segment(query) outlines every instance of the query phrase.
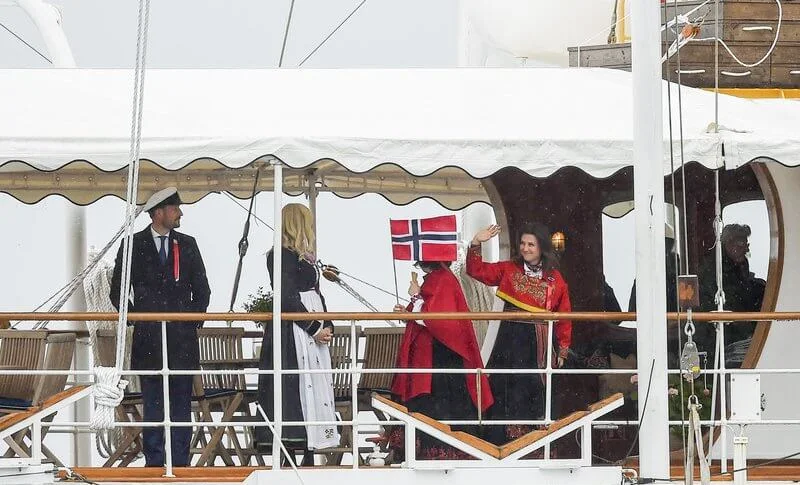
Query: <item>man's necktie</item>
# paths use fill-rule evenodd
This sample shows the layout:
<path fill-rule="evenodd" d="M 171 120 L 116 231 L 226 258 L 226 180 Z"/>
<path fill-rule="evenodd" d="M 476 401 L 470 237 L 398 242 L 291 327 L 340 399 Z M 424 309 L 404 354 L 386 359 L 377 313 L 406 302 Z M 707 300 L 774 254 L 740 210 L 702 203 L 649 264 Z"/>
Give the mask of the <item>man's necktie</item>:
<path fill-rule="evenodd" d="M 159 236 L 160 242 L 159 257 L 162 265 L 166 263 L 167 259 L 166 246 L 166 242 L 167 236 Z"/>

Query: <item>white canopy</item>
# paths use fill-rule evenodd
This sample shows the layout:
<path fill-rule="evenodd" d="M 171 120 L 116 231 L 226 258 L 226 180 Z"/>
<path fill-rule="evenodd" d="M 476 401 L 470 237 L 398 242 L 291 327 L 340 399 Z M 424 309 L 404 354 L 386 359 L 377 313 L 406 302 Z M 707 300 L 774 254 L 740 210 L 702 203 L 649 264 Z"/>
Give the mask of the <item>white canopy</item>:
<path fill-rule="evenodd" d="M 195 201 L 210 192 L 225 190 L 243 197 L 251 191 L 253 171 L 235 170 L 257 162 L 278 159 L 287 165 L 287 191 L 304 190 L 311 170 L 325 189 L 346 197 L 378 191 L 394 202 L 403 204 L 422 196 L 434 197 L 447 207 L 458 208 L 476 200 L 488 200 L 479 180 L 507 167 L 516 167 L 535 177 L 545 177 L 564 167 L 575 166 L 596 177 L 606 177 L 632 164 L 632 81 L 628 72 L 598 69 L 283 70 L 146 70 L 141 158 L 151 161 L 142 166 L 140 201 L 163 186 L 178 185 L 184 200 Z M 108 194 L 125 195 L 125 171 L 129 154 L 133 75 L 132 70 L 38 69 L 0 71 L 0 107 L 0 189 L 29 204 L 56 192 L 84 205 Z M 763 102 L 720 96 L 720 134 L 713 134 L 714 94 L 683 87 L 683 126 L 685 159 L 712 168 L 722 166 L 722 143 L 727 167 L 736 167 L 760 157 L 769 157 L 787 165 L 800 165 L 800 103 L 785 101 Z M 265 171 L 260 189 L 271 189 L 271 171 Z M 673 113 L 677 152 L 677 107 Z"/>

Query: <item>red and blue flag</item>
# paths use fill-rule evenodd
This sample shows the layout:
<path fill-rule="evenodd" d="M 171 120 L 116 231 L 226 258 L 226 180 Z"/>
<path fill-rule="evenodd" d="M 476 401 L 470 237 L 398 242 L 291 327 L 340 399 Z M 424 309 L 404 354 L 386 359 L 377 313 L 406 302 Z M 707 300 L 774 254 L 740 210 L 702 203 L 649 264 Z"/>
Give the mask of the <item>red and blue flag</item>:
<path fill-rule="evenodd" d="M 437 261 L 453 261 L 457 260 L 458 250 L 456 219 L 454 215 L 421 219 L 399 220 L 390 220 L 393 256 L 394 260 Z"/>

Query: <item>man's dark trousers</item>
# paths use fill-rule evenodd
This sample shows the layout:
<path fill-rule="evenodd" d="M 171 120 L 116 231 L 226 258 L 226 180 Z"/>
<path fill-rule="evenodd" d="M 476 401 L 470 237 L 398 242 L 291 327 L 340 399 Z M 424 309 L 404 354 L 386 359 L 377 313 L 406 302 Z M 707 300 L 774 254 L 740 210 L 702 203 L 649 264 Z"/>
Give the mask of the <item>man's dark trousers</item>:
<path fill-rule="evenodd" d="M 169 377 L 170 390 L 169 394 L 170 418 L 173 424 L 181 422 L 191 422 L 191 403 L 193 376 L 180 375 Z M 141 376 L 141 386 L 143 397 L 143 418 L 145 422 L 157 422 L 164 419 L 163 381 L 161 376 Z M 143 432 L 143 445 L 146 462 L 146 467 L 161 467 L 165 465 L 165 435 L 163 427 L 144 427 Z M 171 427 L 171 442 L 173 466 L 189 466 L 189 457 L 192 427 Z"/>

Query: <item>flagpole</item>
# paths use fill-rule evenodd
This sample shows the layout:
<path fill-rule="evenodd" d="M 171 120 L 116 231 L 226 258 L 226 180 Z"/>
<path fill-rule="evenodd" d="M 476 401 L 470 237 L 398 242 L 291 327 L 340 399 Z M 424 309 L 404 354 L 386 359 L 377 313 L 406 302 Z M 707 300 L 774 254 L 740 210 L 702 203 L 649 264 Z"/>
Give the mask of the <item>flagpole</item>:
<path fill-rule="evenodd" d="M 392 256 L 394 281 L 396 301 L 396 304 L 399 305 L 400 304 L 399 295 L 399 288 L 397 280 L 396 260 L 394 256 L 394 252 L 392 249 Z M 389 221 L 390 222 L 389 226 L 390 232 L 390 243 L 392 239 L 391 218 Z"/>
<path fill-rule="evenodd" d="M 399 295 L 399 289 L 397 279 L 396 261 L 393 256 L 392 258 L 393 264 L 393 269 L 395 288 L 396 304 L 398 305 L 400 304 Z"/>

